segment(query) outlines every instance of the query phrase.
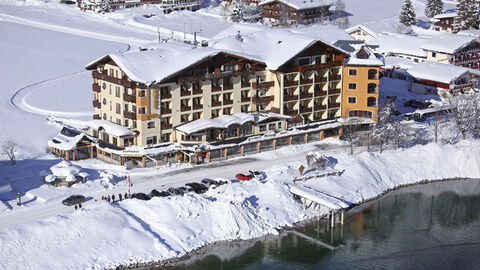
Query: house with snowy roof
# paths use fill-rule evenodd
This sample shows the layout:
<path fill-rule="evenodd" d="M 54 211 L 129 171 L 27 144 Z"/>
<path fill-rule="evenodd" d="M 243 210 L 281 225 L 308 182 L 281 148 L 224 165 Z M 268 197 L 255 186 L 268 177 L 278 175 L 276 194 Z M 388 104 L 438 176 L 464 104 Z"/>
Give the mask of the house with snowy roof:
<path fill-rule="evenodd" d="M 426 53 L 426 60 L 442 63 L 451 64 L 464 67 L 477 69 L 480 68 L 480 39 L 474 37 L 454 34 L 442 34 L 444 35 L 434 36 L 426 41 L 421 47 Z"/>
<path fill-rule="evenodd" d="M 425 61 L 427 57 L 427 52 L 421 48 L 428 40 L 428 39 L 420 37 L 405 35 L 380 35 L 368 41 L 368 45 L 376 46 L 375 52 L 379 53 L 385 56 L 393 56 L 406 59 L 411 60 L 415 62 L 421 62 Z"/>
<path fill-rule="evenodd" d="M 478 79 L 480 76 L 480 71 L 458 66 L 433 62 L 429 61 L 425 61 L 425 62 L 417 64 L 407 70 L 410 76 L 407 80 L 409 83 L 409 90 L 415 93 L 424 94 L 438 94 L 439 96 L 446 97 L 460 93 L 468 93 L 474 91 L 478 84 Z"/>
<path fill-rule="evenodd" d="M 450 33 L 454 31 L 454 19 L 457 15 L 457 13 L 453 12 L 449 13 L 447 13 L 435 15 L 434 17 L 430 19 L 430 21 L 432 29 L 436 31 Z"/>
<path fill-rule="evenodd" d="M 162 8 L 163 8 L 164 13 L 169 13 L 173 11 L 188 10 L 194 11 L 199 9 L 202 4 L 202 0 L 107 0 L 109 1 L 101 0 L 77 0 L 77 6 L 82 10 L 92 10 L 97 12 L 104 11 L 116 10 L 120 9 L 138 7 L 147 4 L 155 4 Z"/>
<path fill-rule="evenodd" d="M 367 42 L 376 37 L 377 33 L 371 29 L 363 25 L 359 24 L 346 29 L 344 30 L 355 39 L 361 41 Z"/>
<path fill-rule="evenodd" d="M 313 23 L 324 20 L 333 13 L 328 9 L 334 4 L 332 0 L 265 0 L 259 3 L 259 4 L 264 10 L 261 15 L 268 20 L 274 23 L 283 24 L 281 25 L 294 23 L 305 24 Z"/>

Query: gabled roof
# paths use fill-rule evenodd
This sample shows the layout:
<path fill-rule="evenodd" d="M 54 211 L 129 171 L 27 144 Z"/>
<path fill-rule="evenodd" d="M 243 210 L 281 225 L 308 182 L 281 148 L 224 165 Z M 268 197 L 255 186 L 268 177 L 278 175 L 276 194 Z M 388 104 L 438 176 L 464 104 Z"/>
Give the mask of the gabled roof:
<path fill-rule="evenodd" d="M 333 48 L 339 52 L 345 54 L 349 53 L 317 37 L 303 34 L 284 29 L 270 29 L 268 30 L 255 32 L 247 34 L 240 34 L 237 36 L 231 36 L 214 41 L 211 41 L 212 48 L 255 59 L 264 63 L 267 65 L 267 69 L 276 70 L 286 63 L 298 54 L 307 48 L 318 42 L 322 43 L 329 47 Z"/>
<path fill-rule="evenodd" d="M 358 66 L 384 66 L 384 61 L 382 56 L 375 54 L 370 45 L 367 45 L 365 42 L 357 40 L 340 40 L 333 44 L 339 47 L 350 53 L 350 57 L 344 60 L 345 65 Z M 368 55 L 368 58 L 358 58 L 358 54 L 362 51 Z"/>
<path fill-rule="evenodd" d="M 370 45 L 377 45 L 378 47 L 376 50 L 376 52 L 388 55 L 391 53 L 398 54 L 403 54 L 415 56 L 425 58 L 428 54 L 421 48 L 429 39 L 419 37 L 404 35 L 382 35 L 374 38 L 367 43 Z"/>
<path fill-rule="evenodd" d="M 345 33 L 346 32 L 350 34 L 358 30 L 362 30 L 372 36 L 375 37 L 377 36 L 377 33 L 369 28 L 363 25 L 359 24 L 354 26 L 353 26 L 349 28 L 345 29 Z"/>
<path fill-rule="evenodd" d="M 480 77 L 480 71 L 454 65 L 437 63 L 437 62 L 426 61 L 415 65 L 409 69 L 408 68 L 408 73 L 415 78 L 438 82 L 447 84 L 451 83 L 465 74 L 470 73 Z"/>
<path fill-rule="evenodd" d="M 453 18 L 457 16 L 457 13 L 455 12 L 451 12 L 453 13 L 447 13 L 439 14 L 434 16 L 433 19 L 442 19 Z"/>
<path fill-rule="evenodd" d="M 265 0 L 261 2 L 260 1 L 259 6 L 260 6 L 271 3 L 277 2 L 282 3 L 291 7 L 297 10 L 308 9 L 327 6 L 329 7 L 333 5 L 335 3 L 331 0 Z"/>
<path fill-rule="evenodd" d="M 443 34 L 438 36 L 434 36 L 421 46 L 422 49 L 429 51 L 440 52 L 445 53 L 452 54 L 470 44 L 473 42 L 480 42 L 480 40 L 470 36 L 453 34 Z"/>

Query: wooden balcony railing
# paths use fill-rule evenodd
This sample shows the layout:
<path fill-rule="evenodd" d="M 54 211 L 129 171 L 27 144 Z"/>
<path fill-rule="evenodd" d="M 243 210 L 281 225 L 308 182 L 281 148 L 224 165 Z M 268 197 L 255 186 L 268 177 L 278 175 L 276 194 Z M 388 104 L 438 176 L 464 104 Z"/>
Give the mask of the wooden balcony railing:
<path fill-rule="evenodd" d="M 161 123 L 161 128 L 164 129 L 171 129 L 172 128 L 172 124 L 165 123 Z"/>
<path fill-rule="evenodd" d="M 339 74 L 330 74 L 329 77 L 329 81 L 334 81 L 341 80 L 341 75 Z"/>
<path fill-rule="evenodd" d="M 135 112 L 123 111 L 123 116 L 128 119 L 135 120 L 136 120 L 136 114 Z"/>
<path fill-rule="evenodd" d="M 123 100 L 127 102 L 137 103 L 136 102 L 136 96 L 134 95 L 130 95 L 124 92 L 123 96 Z"/>
<path fill-rule="evenodd" d="M 307 93 L 300 93 L 300 99 L 305 99 L 314 97 L 313 96 L 313 94 L 311 93 L 305 92 Z"/>
<path fill-rule="evenodd" d="M 96 114 L 94 114 L 93 117 L 94 120 L 100 120 L 101 119 L 100 115 Z"/>
<path fill-rule="evenodd" d="M 308 84 L 312 84 L 313 82 L 313 80 L 311 79 L 300 79 L 300 83 L 301 85 Z"/>
<path fill-rule="evenodd" d="M 340 61 L 330 61 L 326 63 L 313 65 L 303 66 L 295 66 L 283 68 L 282 67 L 281 71 L 286 73 L 293 72 L 309 71 L 312 70 L 328 68 L 340 66 L 342 65 L 342 61 L 338 60 Z"/>
<path fill-rule="evenodd" d="M 161 95 L 161 99 L 170 99 L 171 97 L 171 93 L 162 93 Z"/>
<path fill-rule="evenodd" d="M 172 112 L 172 110 L 168 108 L 162 108 L 161 110 L 161 114 L 171 114 Z"/>
<path fill-rule="evenodd" d="M 274 100 L 274 96 L 266 96 L 262 97 L 252 97 L 252 103 L 255 104 L 264 103 L 268 103 Z"/>
<path fill-rule="evenodd" d="M 334 102 L 332 103 L 328 103 L 328 105 L 329 109 L 333 108 L 337 108 L 340 107 L 340 103 Z"/>
<path fill-rule="evenodd" d="M 232 90 L 233 89 L 233 85 L 223 85 L 223 90 Z"/>
<path fill-rule="evenodd" d="M 284 87 L 298 86 L 296 85 L 298 85 L 298 81 L 284 81 Z"/>
<path fill-rule="evenodd" d="M 203 104 L 193 104 L 193 109 L 196 110 L 203 109 Z"/>
<path fill-rule="evenodd" d="M 250 102 L 251 100 L 251 98 L 247 96 L 246 97 L 242 96 L 241 98 L 241 102 Z"/>
<path fill-rule="evenodd" d="M 290 109 L 284 109 L 284 114 L 287 115 L 291 115 L 289 116 L 296 115 L 298 114 L 298 111 L 293 109 L 289 110 Z"/>
<path fill-rule="evenodd" d="M 212 85 L 211 90 L 211 92 L 217 92 L 222 90 L 222 87 L 220 86 L 216 86 Z"/>
<path fill-rule="evenodd" d="M 196 95 L 203 94 L 203 90 L 201 89 L 195 89 L 192 91 L 193 95 Z"/>
<path fill-rule="evenodd" d="M 233 104 L 233 100 L 223 100 L 223 105 L 228 105 Z"/>
<path fill-rule="evenodd" d="M 310 107 L 300 107 L 300 113 L 310 113 L 312 112 L 312 108 Z"/>
<path fill-rule="evenodd" d="M 94 78 L 102 80 L 129 88 L 134 88 L 136 87 L 136 83 L 135 82 L 131 82 L 125 79 L 122 79 L 116 78 L 112 76 L 106 75 L 109 74 L 105 71 L 101 73 L 95 70 L 95 71 L 92 72 L 93 79 Z"/>
<path fill-rule="evenodd" d="M 316 76 L 314 77 L 315 81 L 316 82 L 327 82 L 327 77 L 321 76 Z"/>
<path fill-rule="evenodd" d="M 251 85 L 251 83 L 249 82 L 242 82 L 241 84 L 241 88 L 249 88 Z"/>
<path fill-rule="evenodd" d="M 325 96 L 327 95 L 327 91 L 321 90 L 317 90 L 314 92 L 315 96 Z"/>
<path fill-rule="evenodd" d="M 181 90 L 180 92 L 181 96 L 187 96 L 191 95 L 191 91 L 189 90 Z"/>
<path fill-rule="evenodd" d="M 325 105 L 315 104 L 314 106 L 314 110 L 316 111 L 321 110 L 325 110 L 326 108 L 326 106 Z"/>
<path fill-rule="evenodd" d="M 92 86 L 93 91 L 99 93 L 101 92 L 101 88 L 100 85 L 96 84 L 97 83 L 93 83 Z"/>
<path fill-rule="evenodd" d="M 191 107 L 189 106 L 181 106 L 181 112 L 190 111 L 191 109 Z"/>
<path fill-rule="evenodd" d="M 221 101 L 213 101 L 211 102 L 212 106 L 213 107 L 217 107 L 222 105 Z"/>
<path fill-rule="evenodd" d="M 289 101 L 298 100 L 298 95 L 290 95 L 292 96 L 288 95 L 285 95 L 284 97 L 284 101 Z"/>
<path fill-rule="evenodd" d="M 329 89 L 328 94 L 331 95 L 335 94 L 339 94 L 341 93 L 341 89 L 337 88 L 333 89 Z"/>
<path fill-rule="evenodd" d="M 257 89 L 263 89 L 270 88 L 274 86 L 274 81 L 267 81 L 269 82 L 253 83 L 252 84 L 252 89 L 256 90 Z"/>
<path fill-rule="evenodd" d="M 92 101 L 94 107 L 100 109 L 101 108 L 101 104 L 98 100 L 94 99 L 93 102 Z"/>

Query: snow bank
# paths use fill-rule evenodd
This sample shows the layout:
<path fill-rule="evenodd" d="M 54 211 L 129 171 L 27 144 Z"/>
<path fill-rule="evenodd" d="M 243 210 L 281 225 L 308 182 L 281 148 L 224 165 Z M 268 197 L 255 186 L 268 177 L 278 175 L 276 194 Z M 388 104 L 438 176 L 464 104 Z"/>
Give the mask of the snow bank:
<path fill-rule="evenodd" d="M 122 264 L 160 260 L 183 255 L 192 250 L 217 241 L 252 238 L 267 234 L 276 234 L 278 228 L 292 225 L 317 214 L 303 208 L 288 191 L 288 184 L 292 184 L 292 179 L 299 174 L 297 167 L 303 162 L 299 161 L 286 165 L 276 165 L 265 170 L 267 182 L 263 184 L 256 181 L 246 182 L 233 181 L 201 195 L 191 194 L 176 197 L 156 198 L 149 201 L 127 200 L 117 204 L 110 204 L 103 202 L 92 203 L 80 211 L 18 226 L 11 227 L 0 231 L 0 269 L 51 269 L 49 262 L 55 261 L 58 268 L 78 269 L 112 267 Z M 398 186 L 417 182 L 427 179 L 438 179 L 458 177 L 480 178 L 480 143 L 467 141 L 456 145 L 435 145 L 417 146 L 406 150 L 388 151 L 381 153 L 364 153 L 354 156 L 342 153 L 330 156 L 338 161 L 335 169 L 343 173 L 339 176 L 312 180 L 296 184 L 302 189 L 324 194 L 324 198 L 342 206 L 358 203 L 375 197 L 385 191 Z"/>

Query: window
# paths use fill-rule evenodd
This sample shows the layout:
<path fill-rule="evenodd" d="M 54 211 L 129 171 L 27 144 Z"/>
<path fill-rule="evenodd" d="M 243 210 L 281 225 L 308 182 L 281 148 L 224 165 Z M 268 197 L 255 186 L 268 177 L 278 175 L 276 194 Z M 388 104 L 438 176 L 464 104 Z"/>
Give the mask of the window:
<path fill-rule="evenodd" d="M 128 127 L 129 123 L 129 121 L 127 118 L 124 122 L 124 126 Z"/>
<path fill-rule="evenodd" d="M 116 103 L 116 112 L 117 114 L 121 114 L 121 104 L 120 103 Z"/>
<path fill-rule="evenodd" d="M 121 119 L 116 118 L 118 119 L 116 119 L 116 124 L 121 125 Z"/>
<path fill-rule="evenodd" d="M 277 126 L 278 126 L 278 129 L 282 129 L 282 124 L 280 121 Z"/>
<path fill-rule="evenodd" d="M 356 83 L 349 83 L 348 85 L 348 89 L 351 90 L 356 90 Z"/>
<path fill-rule="evenodd" d="M 115 95 L 116 97 L 120 97 L 120 86 L 115 86 Z"/>
<path fill-rule="evenodd" d="M 415 57 L 414 62 L 418 63 L 420 61 L 416 58 Z"/>
<path fill-rule="evenodd" d="M 357 70 L 355 69 L 349 69 L 349 76 L 357 76 Z"/>
<path fill-rule="evenodd" d="M 149 136 L 151 137 L 146 137 L 146 143 L 147 145 L 156 144 L 157 142 L 157 136 Z"/>
<path fill-rule="evenodd" d="M 106 89 L 106 83 L 105 82 L 102 84 L 102 88 L 105 89 Z"/>
<path fill-rule="evenodd" d="M 376 98 L 374 97 L 369 97 L 367 100 L 367 106 L 370 107 L 375 107 L 377 105 Z"/>
<path fill-rule="evenodd" d="M 146 93 L 145 90 L 138 90 L 138 96 L 141 97 L 145 97 Z"/>
<path fill-rule="evenodd" d="M 146 108 L 144 107 L 138 107 L 138 113 L 141 114 L 145 114 L 146 112 Z"/>
<path fill-rule="evenodd" d="M 114 110 L 113 109 L 113 104 L 111 100 L 109 103 L 110 107 L 110 111 Z"/>
<path fill-rule="evenodd" d="M 266 125 L 260 125 L 259 128 L 260 132 L 263 132 L 267 130 L 266 127 Z"/>
<path fill-rule="evenodd" d="M 432 57 L 436 57 L 436 52 L 432 52 Z"/>
<path fill-rule="evenodd" d="M 275 130 L 276 125 L 274 124 L 276 123 L 270 123 L 268 127 L 269 130 Z"/>
<path fill-rule="evenodd" d="M 298 61 L 298 65 L 301 66 L 308 65 L 310 64 L 310 60 L 309 57 L 305 57 L 303 58 L 299 58 Z"/>
<path fill-rule="evenodd" d="M 147 127 L 148 129 L 155 128 L 155 123 L 156 122 L 152 121 L 147 123 Z"/>
<path fill-rule="evenodd" d="M 348 103 L 351 104 L 356 104 L 356 97 L 348 97 Z"/>
<path fill-rule="evenodd" d="M 103 119 L 106 120 L 107 120 L 107 116 L 105 112 L 103 115 Z"/>
<path fill-rule="evenodd" d="M 103 98 L 103 104 L 106 105 L 107 103 L 106 98 Z"/>

